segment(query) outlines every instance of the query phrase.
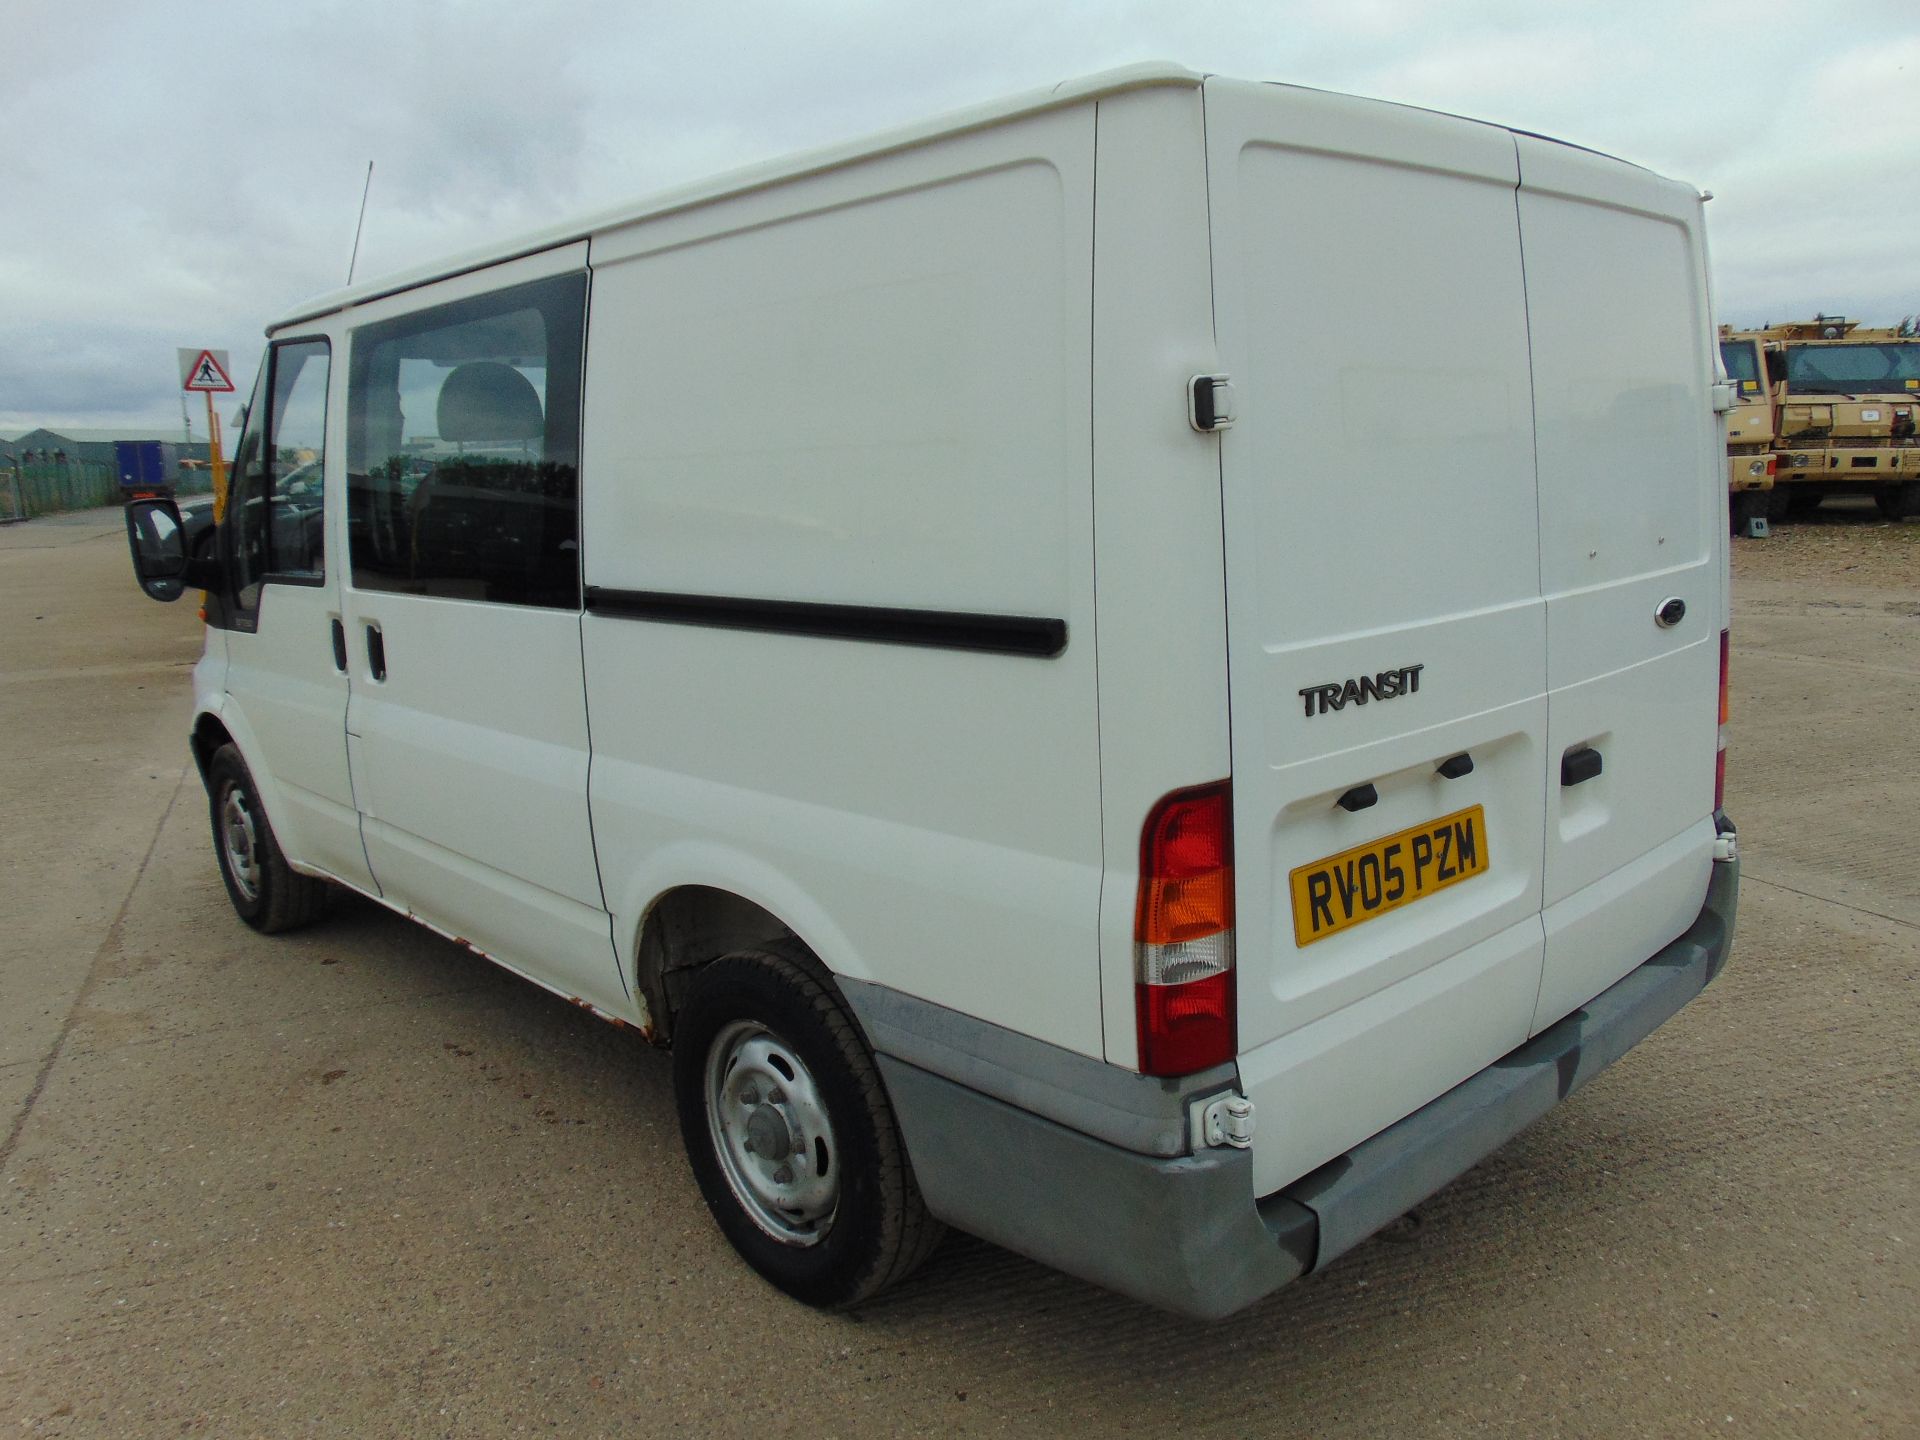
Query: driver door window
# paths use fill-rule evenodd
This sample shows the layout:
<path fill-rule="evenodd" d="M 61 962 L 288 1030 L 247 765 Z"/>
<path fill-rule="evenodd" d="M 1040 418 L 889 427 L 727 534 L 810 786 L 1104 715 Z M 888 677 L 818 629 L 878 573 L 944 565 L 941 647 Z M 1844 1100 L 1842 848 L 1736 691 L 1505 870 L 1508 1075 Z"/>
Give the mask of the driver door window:
<path fill-rule="evenodd" d="M 262 383 L 270 403 L 255 418 L 264 426 L 256 436 L 252 424 L 242 442 L 230 517 L 234 523 L 234 585 L 236 606 L 244 618 L 257 611 L 264 581 L 319 585 L 325 577 L 324 472 L 326 407 L 330 351 L 326 340 L 302 340 L 274 345 Z"/>

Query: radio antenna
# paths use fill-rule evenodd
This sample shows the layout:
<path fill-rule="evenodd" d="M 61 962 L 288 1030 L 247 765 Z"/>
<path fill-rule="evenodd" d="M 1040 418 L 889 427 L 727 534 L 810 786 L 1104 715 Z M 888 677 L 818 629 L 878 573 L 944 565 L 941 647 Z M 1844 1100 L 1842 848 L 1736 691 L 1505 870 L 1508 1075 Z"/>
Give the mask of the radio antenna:
<path fill-rule="evenodd" d="M 350 286 L 352 282 L 364 221 L 374 165 L 370 159 L 368 167 L 356 228 L 346 284 Z"/>

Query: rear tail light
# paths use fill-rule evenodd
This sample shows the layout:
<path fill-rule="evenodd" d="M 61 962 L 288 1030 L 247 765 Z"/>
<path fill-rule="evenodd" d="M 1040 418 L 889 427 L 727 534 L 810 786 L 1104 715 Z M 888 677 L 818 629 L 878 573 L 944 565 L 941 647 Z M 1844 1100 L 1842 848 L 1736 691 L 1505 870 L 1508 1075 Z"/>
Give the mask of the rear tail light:
<path fill-rule="evenodd" d="M 1141 1072 L 1161 1076 L 1186 1075 L 1231 1060 L 1235 1053 L 1233 886 L 1230 782 L 1223 782 L 1169 794 L 1156 804 L 1143 826 L 1135 935 L 1136 1017 Z"/>
<path fill-rule="evenodd" d="M 1720 635 L 1718 703 L 1718 725 L 1715 770 L 1714 807 L 1716 813 L 1724 808 L 1725 766 L 1728 740 L 1730 632 L 1723 629 Z"/>

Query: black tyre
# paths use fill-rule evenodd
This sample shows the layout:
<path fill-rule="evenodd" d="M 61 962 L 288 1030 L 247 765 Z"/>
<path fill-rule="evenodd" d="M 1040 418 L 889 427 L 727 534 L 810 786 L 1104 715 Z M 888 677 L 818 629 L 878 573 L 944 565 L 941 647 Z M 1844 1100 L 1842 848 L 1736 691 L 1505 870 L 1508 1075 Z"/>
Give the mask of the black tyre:
<path fill-rule="evenodd" d="M 1734 492 L 1730 497 L 1730 519 L 1732 533 L 1737 536 L 1745 534 L 1752 519 L 1767 516 L 1770 492 L 1758 491 Z"/>
<path fill-rule="evenodd" d="M 324 911 L 331 891 L 327 882 L 298 874 L 288 866 L 260 801 L 251 775 L 237 748 L 230 744 L 217 749 L 208 767 L 210 811 L 214 845 L 225 887 L 236 912 L 249 926 L 263 933 L 279 933 L 311 924 Z"/>
<path fill-rule="evenodd" d="M 1875 494 L 1875 502 L 1880 512 L 1885 518 L 1898 521 L 1920 514 L 1920 482 L 1910 481 L 1882 487 Z"/>
<path fill-rule="evenodd" d="M 911 1273 L 933 1250 L 944 1230 L 924 1207 L 889 1100 L 874 1060 L 828 972 L 798 943 L 782 942 L 724 957 L 698 971 L 692 993 L 676 1018 L 673 1042 L 676 1101 L 685 1149 L 707 1206 L 732 1245 L 763 1277 L 788 1294 L 815 1307 L 844 1307 L 868 1299 Z"/>
<path fill-rule="evenodd" d="M 1792 506 L 1793 497 L 1796 492 L 1793 488 L 1778 485 L 1766 493 L 1766 516 L 1771 524 L 1778 524 L 1788 519 Z"/>

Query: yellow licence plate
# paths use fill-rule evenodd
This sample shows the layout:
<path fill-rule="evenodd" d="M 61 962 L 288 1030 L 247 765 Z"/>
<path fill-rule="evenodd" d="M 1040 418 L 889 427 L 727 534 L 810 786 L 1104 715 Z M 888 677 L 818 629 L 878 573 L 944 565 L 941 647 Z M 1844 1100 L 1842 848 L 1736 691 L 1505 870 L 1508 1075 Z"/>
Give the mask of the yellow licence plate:
<path fill-rule="evenodd" d="M 1488 867 L 1483 807 L 1476 805 L 1291 870 L 1289 875 L 1296 944 L 1302 947 L 1407 905 L 1485 871 Z"/>

